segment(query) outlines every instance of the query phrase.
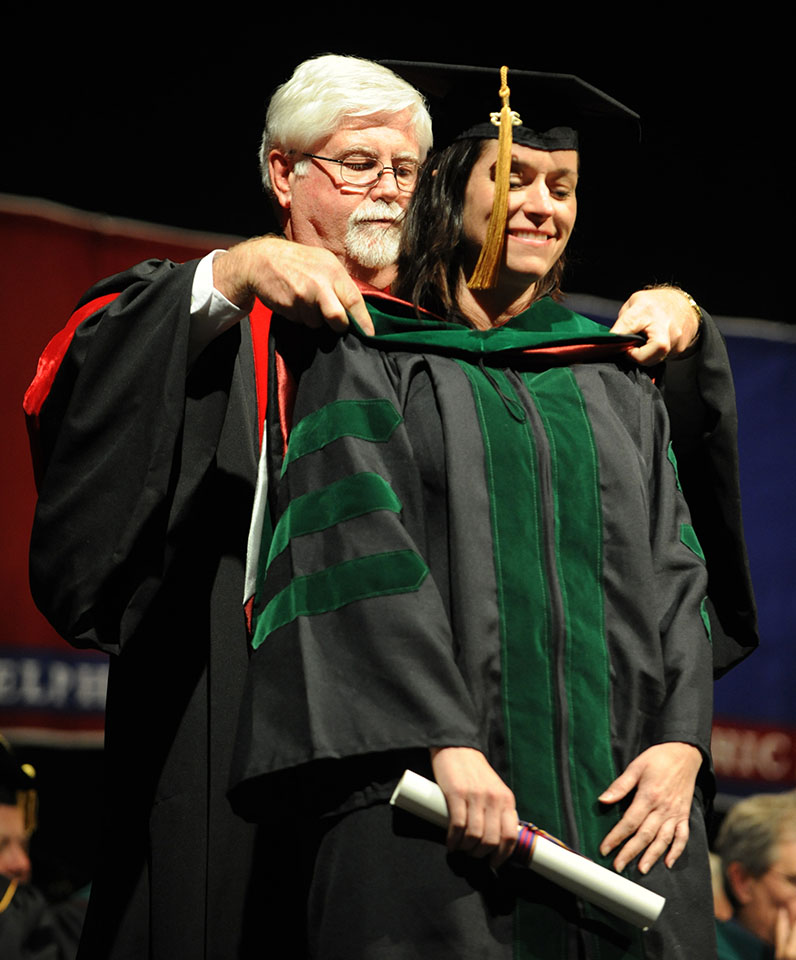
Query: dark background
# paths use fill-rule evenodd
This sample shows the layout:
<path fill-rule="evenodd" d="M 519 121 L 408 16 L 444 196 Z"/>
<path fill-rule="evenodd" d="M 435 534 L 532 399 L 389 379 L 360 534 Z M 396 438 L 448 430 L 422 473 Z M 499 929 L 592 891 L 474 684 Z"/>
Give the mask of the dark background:
<path fill-rule="evenodd" d="M 421 59 L 576 73 L 642 114 L 642 142 L 635 156 L 621 155 L 607 172 L 583 170 L 578 225 L 570 252 L 567 289 L 623 300 L 632 290 L 651 282 L 678 282 L 714 314 L 791 321 L 784 299 L 784 237 L 789 215 L 790 110 L 782 29 L 750 10 L 744 23 L 717 23 L 645 8 L 645 23 L 607 14 L 588 24 L 570 8 L 516 8 L 477 23 L 473 13 L 449 18 L 442 7 L 425 7 L 426 24 L 414 23 L 422 14 L 384 7 L 345 16 L 350 7 L 338 4 L 321 15 L 300 4 L 289 15 L 260 13 L 221 23 L 225 10 L 193 14 L 182 24 L 120 20 L 112 26 L 94 22 L 86 36 L 70 21 L 61 37 L 54 25 L 31 45 L 32 56 L 9 75 L 0 191 L 44 197 L 86 209 L 167 224 L 246 235 L 264 233 L 272 224 L 259 184 L 256 155 L 269 93 L 303 58 L 325 52 L 349 53 L 372 58 Z"/>

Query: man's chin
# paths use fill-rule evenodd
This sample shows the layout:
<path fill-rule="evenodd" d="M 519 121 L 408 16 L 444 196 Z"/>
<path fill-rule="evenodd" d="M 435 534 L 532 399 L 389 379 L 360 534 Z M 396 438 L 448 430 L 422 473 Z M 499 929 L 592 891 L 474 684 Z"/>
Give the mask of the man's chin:
<path fill-rule="evenodd" d="M 360 223 L 349 229 L 346 239 L 346 252 L 351 259 L 366 269 L 383 269 L 392 265 L 397 261 L 400 242 L 400 228 L 393 226 L 385 226 L 380 223 Z"/>

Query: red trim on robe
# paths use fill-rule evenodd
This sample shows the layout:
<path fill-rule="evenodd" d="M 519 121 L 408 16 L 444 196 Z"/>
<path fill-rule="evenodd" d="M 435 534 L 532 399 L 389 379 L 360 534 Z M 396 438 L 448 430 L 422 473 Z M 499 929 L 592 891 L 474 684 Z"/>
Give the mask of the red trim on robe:
<path fill-rule="evenodd" d="M 73 313 L 65 327 L 50 340 L 39 358 L 36 373 L 24 396 L 23 408 L 27 416 L 37 418 L 48 395 L 64 357 L 78 326 L 92 315 L 105 307 L 119 296 L 118 292 L 99 297 L 89 302 Z"/>
<path fill-rule="evenodd" d="M 286 454 L 289 437 L 292 427 L 293 414 L 297 389 L 297 384 L 295 378 L 280 354 L 276 351 L 275 356 L 277 384 L 279 403 L 280 428 L 282 439 L 283 450 Z"/>
<path fill-rule="evenodd" d="M 272 311 L 256 298 L 250 316 L 250 323 L 254 361 L 258 422 L 258 435 L 261 447 L 267 406 L 268 350 L 268 341 Z"/>
<path fill-rule="evenodd" d="M 552 365 L 568 365 L 577 361 L 579 357 L 587 358 L 590 363 L 603 356 L 607 360 L 614 358 L 619 354 L 626 353 L 638 344 L 634 342 L 599 341 L 570 344 L 543 346 L 528 349 L 521 351 L 530 357 L 542 358 Z"/>

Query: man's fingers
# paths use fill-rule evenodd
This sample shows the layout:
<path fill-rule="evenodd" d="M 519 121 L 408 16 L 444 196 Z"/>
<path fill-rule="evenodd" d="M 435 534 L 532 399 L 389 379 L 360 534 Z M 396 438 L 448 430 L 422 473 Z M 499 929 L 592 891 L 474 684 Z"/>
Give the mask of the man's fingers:
<path fill-rule="evenodd" d="M 349 327 L 349 312 L 366 335 L 371 335 L 375 332 L 372 321 L 360 292 L 347 275 L 335 277 L 330 284 L 324 279 L 304 293 L 303 300 L 295 303 L 292 311 L 284 311 L 290 319 L 308 326 L 317 327 L 325 324 L 337 332 L 344 333 Z"/>
<path fill-rule="evenodd" d="M 643 365 L 652 365 L 665 359 L 688 355 L 699 332 L 699 316 L 689 296 L 677 287 L 660 287 L 633 293 L 620 310 L 617 320 L 611 328 L 612 332 L 619 334 L 639 333 L 647 336 L 648 344 L 629 351 L 629 355 L 637 362 Z"/>
<path fill-rule="evenodd" d="M 294 322 L 316 328 L 325 323 L 338 332 L 344 332 L 349 326 L 348 311 L 365 333 L 373 335 L 374 328 L 360 291 L 334 255 L 326 249 L 301 245 L 277 237 L 263 237 L 247 241 L 216 257 L 213 264 L 215 287 L 228 299 L 242 309 L 251 309 L 252 295 L 256 295 L 270 309 Z"/>
<path fill-rule="evenodd" d="M 319 327 L 325 324 L 337 332 L 342 333 L 348 329 L 349 322 L 345 307 L 335 290 L 331 289 L 319 289 L 317 296 L 317 310 L 310 311 L 315 315 L 310 319 L 300 321 L 311 327 Z"/>
<path fill-rule="evenodd" d="M 786 907 L 781 907 L 777 912 L 775 927 L 775 960 L 794 960 L 796 956 L 796 923 L 792 922 Z"/>
<path fill-rule="evenodd" d="M 368 335 L 373 335 L 375 331 L 370 315 L 367 310 L 363 297 L 357 288 L 346 279 L 348 282 L 347 287 L 340 292 L 336 291 L 340 300 L 341 305 L 349 312 L 361 329 Z M 349 323 L 346 317 L 346 326 Z"/>
<path fill-rule="evenodd" d="M 668 350 L 663 344 L 654 341 L 629 349 L 628 354 L 638 365 L 651 366 L 661 362 L 668 356 Z"/>

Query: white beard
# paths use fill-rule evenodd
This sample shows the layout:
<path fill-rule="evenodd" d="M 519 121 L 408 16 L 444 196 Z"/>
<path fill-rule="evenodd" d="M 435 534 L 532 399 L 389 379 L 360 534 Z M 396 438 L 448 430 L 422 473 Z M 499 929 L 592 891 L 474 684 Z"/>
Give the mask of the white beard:
<path fill-rule="evenodd" d="M 404 211 L 397 203 L 388 203 L 383 200 L 369 201 L 365 200 L 351 215 L 348 222 L 345 243 L 346 251 L 351 260 L 368 269 L 381 269 L 391 266 L 397 260 L 400 241 L 401 227 Z M 383 223 L 375 223 L 374 220 L 394 220 L 390 226 L 385 227 Z"/>

